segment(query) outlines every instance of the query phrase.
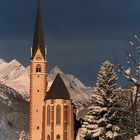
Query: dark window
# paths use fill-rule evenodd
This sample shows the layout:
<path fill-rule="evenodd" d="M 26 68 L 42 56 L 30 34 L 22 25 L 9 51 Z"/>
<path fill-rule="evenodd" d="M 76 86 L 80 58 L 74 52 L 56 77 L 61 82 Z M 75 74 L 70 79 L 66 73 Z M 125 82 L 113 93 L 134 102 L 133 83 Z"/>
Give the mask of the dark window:
<path fill-rule="evenodd" d="M 38 64 L 36 66 L 36 70 L 37 74 L 39 72 L 41 72 L 41 66 L 42 65 Z"/>
<path fill-rule="evenodd" d="M 69 106 L 65 106 L 64 108 L 65 108 L 64 112 L 65 110 L 65 119 L 67 126 L 69 123 L 69 114 L 70 116 L 69 111 Z"/>
<path fill-rule="evenodd" d="M 50 135 L 48 135 L 47 138 L 47 140 L 51 140 L 50 137 Z"/>
<path fill-rule="evenodd" d="M 60 135 L 57 135 L 56 140 L 60 140 Z"/>
<path fill-rule="evenodd" d="M 39 130 L 39 126 L 37 126 L 38 131 Z"/>
<path fill-rule="evenodd" d="M 61 109 L 60 105 L 57 105 L 56 108 L 56 124 L 59 125 L 61 124 Z"/>
<path fill-rule="evenodd" d="M 50 123 L 50 106 L 48 106 L 47 109 L 47 124 L 49 127 Z"/>

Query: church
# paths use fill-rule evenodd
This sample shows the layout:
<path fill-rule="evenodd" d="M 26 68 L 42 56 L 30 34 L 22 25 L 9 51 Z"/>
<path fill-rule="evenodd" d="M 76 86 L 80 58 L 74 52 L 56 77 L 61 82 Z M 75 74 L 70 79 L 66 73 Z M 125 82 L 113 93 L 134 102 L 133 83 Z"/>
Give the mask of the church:
<path fill-rule="evenodd" d="M 57 75 L 52 85 L 49 90 L 48 92 L 47 89 L 47 63 L 46 50 L 44 40 L 42 25 L 41 12 L 40 5 L 40 1 L 38 0 L 37 3 L 37 9 L 35 25 L 35 29 L 34 33 L 33 42 L 31 49 L 30 70 L 30 114 L 29 119 L 30 117 L 29 124 L 29 140 L 74 140 L 74 106 L 70 97 L 70 95 L 59 73 L 58 75 Z"/>

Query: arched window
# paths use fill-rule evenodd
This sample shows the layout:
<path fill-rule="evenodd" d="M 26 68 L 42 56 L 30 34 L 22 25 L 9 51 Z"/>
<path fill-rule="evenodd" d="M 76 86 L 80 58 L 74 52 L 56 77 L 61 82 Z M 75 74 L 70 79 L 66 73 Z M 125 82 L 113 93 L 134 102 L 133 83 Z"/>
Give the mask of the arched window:
<path fill-rule="evenodd" d="M 65 119 L 67 126 L 69 123 L 69 114 L 70 116 L 69 111 L 69 106 L 65 106 L 65 111 L 64 109 L 65 113 Z"/>
<path fill-rule="evenodd" d="M 61 109 L 60 105 L 57 105 L 56 108 L 56 124 L 59 125 L 61 124 Z"/>
<path fill-rule="evenodd" d="M 60 140 L 60 135 L 57 135 L 56 140 Z"/>
<path fill-rule="evenodd" d="M 48 135 L 47 138 L 47 140 L 51 140 L 50 137 L 50 135 Z"/>
<path fill-rule="evenodd" d="M 49 127 L 50 123 L 50 106 L 47 106 L 47 124 Z"/>
<path fill-rule="evenodd" d="M 42 65 L 38 64 L 36 66 L 36 72 L 41 72 L 41 66 Z"/>

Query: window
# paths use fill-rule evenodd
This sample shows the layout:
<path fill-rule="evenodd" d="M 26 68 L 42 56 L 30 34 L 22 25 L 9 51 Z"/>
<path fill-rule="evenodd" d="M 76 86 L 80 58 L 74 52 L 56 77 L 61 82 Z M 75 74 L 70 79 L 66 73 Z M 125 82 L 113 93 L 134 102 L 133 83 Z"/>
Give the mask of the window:
<path fill-rule="evenodd" d="M 69 114 L 70 116 L 69 111 L 69 106 L 65 106 L 64 108 L 65 108 L 64 112 L 65 110 L 65 119 L 67 126 L 69 123 Z"/>
<path fill-rule="evenodd" d="M 41 66 L 42 65 L 38 64 L 36 66 L 36 70 L 37 74 L 39 72 L 41 72 Z"/>
<path fill-rule="evenodd" d="M 50 135 L 48 135 L 47 138 L 47 140 L 51 140 L 50 137 Z"/>
<path fill-rule="evenodd" d="M 47 109 L 47 124 L 49 127 L 50 123 L 50 106 L 48 106 Z"/>
<path fill-rule="evenodd" d="M 60 105 L 57 105 L 56 108 L 56 124 L 59 125 L 61 124 L 61 109 Z"/>
<path fill-rule="evenodd" d="M 60 135 L 57 135 L 56 140 L 60 140 Z"/>

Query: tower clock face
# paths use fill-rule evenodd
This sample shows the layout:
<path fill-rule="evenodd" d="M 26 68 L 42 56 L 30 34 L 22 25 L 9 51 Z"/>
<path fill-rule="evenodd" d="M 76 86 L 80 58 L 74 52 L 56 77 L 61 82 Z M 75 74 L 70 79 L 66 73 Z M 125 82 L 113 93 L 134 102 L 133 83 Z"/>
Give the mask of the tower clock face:
<path fill-rule="evenodd" d="M 38 56 L 37 55 L 36 60 L 40 61 L 38 60 L 41 60 L 41 58 L 42 57 Z"/>

